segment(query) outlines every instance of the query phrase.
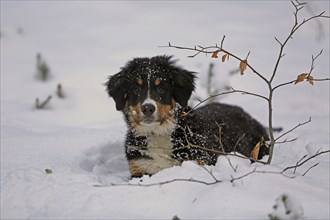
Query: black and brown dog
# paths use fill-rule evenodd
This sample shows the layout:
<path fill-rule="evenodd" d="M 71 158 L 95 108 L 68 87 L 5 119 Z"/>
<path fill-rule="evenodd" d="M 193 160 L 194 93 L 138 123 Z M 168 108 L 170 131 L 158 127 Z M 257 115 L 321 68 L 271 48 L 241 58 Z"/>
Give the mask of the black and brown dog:
<path fill-rule="evenodd" d="M 268 135 L 263 126 L 245 112 L 240 107 L 217 103 L 209 104 L 194 110 L 186 105 L 195 87 L 194 81 L 195 77 L 194 73 L 177 66 L 170 56 L 157 56 L 150 58 L 135 58 L 122 67 L 120 72 L 110 77 L 106 84 L 107 92 L 114 100 L 116 104 L 116 109 L 123 112 L 128 126 L 125 148 L 130 170 L 132 177 L 140 177 L 144 175 L 152 175 L 163 169 L 179 165 L 185 160 L 194 160 L 201 164 L 214 165 L 221 154 L 235 151 L 249 158 L 254 147 L 262 140 L 269 140 Z M 262 145 L 259 151 L 258 160 L 268 153 L 267 145 Z"/>

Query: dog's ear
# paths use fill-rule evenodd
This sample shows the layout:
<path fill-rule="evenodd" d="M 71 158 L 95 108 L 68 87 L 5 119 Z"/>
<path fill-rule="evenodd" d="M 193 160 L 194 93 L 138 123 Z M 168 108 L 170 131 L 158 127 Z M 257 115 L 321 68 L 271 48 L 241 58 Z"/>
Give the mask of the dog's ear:
<path fill-rule="evenodd" d="M 195 88 L 194 79 L 196 78 L 193 72 L 191 72 L 181 68 L 177 68 L 173 71 L 174 81 L 174 91 L 173 96 L 176 102 L 177 102 L 183 107 L 187 106 L 188 101 L 191 95 Z"/>
<path fill-rule="evenodd" d="M 109 77 L 108 81 L 105 84 L 108 95 L 113 98 L 116 104 L 116 109 L 119 110 L 123 110 L 123 108 L 124 108 L 127 96 L 127 91 L 126 80 L 123 72 L 122 71 L 110 77 Z"/>

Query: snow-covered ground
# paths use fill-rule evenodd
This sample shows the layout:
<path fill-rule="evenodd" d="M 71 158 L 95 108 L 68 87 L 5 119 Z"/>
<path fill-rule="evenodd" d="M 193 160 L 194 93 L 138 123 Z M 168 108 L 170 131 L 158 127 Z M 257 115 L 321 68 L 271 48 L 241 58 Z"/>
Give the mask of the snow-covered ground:
<path fill-rule="evenodd" d="M 280 88 L 274 98 L 274 125 L 283 127 L 285 132 L 312 117 L 312 121 L 288 134 L 287 139 L 298 138 L 296 141 L 276 146 L 272 165 L 253 164 L 237 157 L 220 157 L 216 166 L 202 168 L 192 162 L 186 162 L 181 166 L 164 170 L 151 177 L 130 180 L 123 149 L 126 128 L 121 113 L 115 111 L 114 102 L 106 96 L 103 84 L 109 75 L 117 73 L 120 67 L 133 57 L 167 54 L 173 55 L 183 67 L 200 73 L 195 97 L 206 98 L 205 86 L 207 73 L 210 62 L 214 63 L 214 89 L 229 84 L 236 89 L 242 89 L 267 95 L 267 86 L 249 70 L 242 77 L 238 74 L 229 77 L 228 72 L 238 67 L 238 63 L 232 59 L 224 63 L 201 55 L 193 59 L 186 57 L 192 53 L 169 48 L 158 47 L 169 43 L 184 46 L 219 44 L 223 35 L 226 35 L 225 48 L 243 57 L 250 51 L 249 63 L 268 77 L 274 67 L 279 48 L 274 37 L 283 40 L 291 28 L 294 21 L 292 4 L 287 1 L 166 1 L 148 2 L 86 1 L 1 1 L 1 219 L 74 219 L 171 219 L 175 216 L 181 219 L 267 219 L 269 215 L 284 216 L 288 205 L 292 209 L 288 216 L 309 219 L 330 219 L 329 154 L 320 155 L 294 170 L 289 170 L 283 175 L 279 174 L 284 168 L 294 165 L 305 155 L 312 156 L 319 150 L 329 150 L 329 81 L 316 83 L 312 86 L 305 82 Z M 317 55 L 322 48 L 324 53 L 315 61 L 314 78 L 329 78 L 329 19 L 309 23 L 300 30 L 289 43 L 274 84 L 294 80 L 298 74 L 309 71 L 312 55 Z M 262 100 L 251 96 L 234 94 L 221 97 L 219 101 L 240 105 L 265 125 L 267 124 L 267 104 Z M 51 79 L 45 83 L 36 78 L 36 56 L 39 52 L 51 68 Z M 310 1 L 307 10 L 302 10 L 302 18 L 326 10 L 329 15 L 329 1 Z M 35 99 L 45 100 L 50 94 L 52 99 L 45 109 L 35 109 Z M 215 182 L 213 175 L 219 182 L 210 185 L 186 181 L 171 181 L 175 179 L 193 179 L 209 183 Z M 62 99 L 56 96 L 56 87 L 60 82 L 66 97 Z M 255 169 L 259 171 L 243 177 Z M 135 186 L 138 184 L 152 184 L 148 186 Z M 318 164 L 303 175 L 311 166 Z M 172 183 L 152 185 L 167 182 Z"/>

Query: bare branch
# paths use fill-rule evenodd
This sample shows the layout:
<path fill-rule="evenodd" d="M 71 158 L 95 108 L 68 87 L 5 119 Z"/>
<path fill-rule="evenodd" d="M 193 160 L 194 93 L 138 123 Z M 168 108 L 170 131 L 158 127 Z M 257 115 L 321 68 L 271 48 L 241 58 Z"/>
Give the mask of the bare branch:
<path fill-rule="evenodd" d="M 177 178 L 179 179 L 174 179 L 166 181 L 156 183 L 144 184 L 139 183 L 135 184 L 131 183 L 127 183 L 121 184 L 122 183 L 117 184 L 115 183 L 110 183 L 110 185 L 103 185 L 95 184 L 94 187 L 104 187 L 121 186 L 135 186 L 142 187 L 159 186 L 164 185 L 176 182 L 184 182 L 197 183 L 207 185 L 213 185 L 222 182 L 221 180 L 214 181 L 212 182 L 208 182 L 200 180 L 192 179 L 194 178 L 187 179 L 183 179 Z"/>
<path fill-rule="evenodd" d="M 225 39 L 225 35 L 224 35 L 221 41 L 221 45 L 220 48 L 222 49 L 223 48 L 223 44 Z"/>
<path fill-rule="evenodd" d="M 309 17 L 308 19 L 304 19 L 303 21 L 299 23 L 298 19 L 298 15 L 299 11 L 303 8 L 305 3 L 301 3 L 297 1 L 295 2 L 291 1 L 295 8 L 294 16 L 295 22 L 291 30 L 286 39 L 282 42 L 279 42 L 275 37 L 276 41 L 280 44 L 280 49 L 279 54 L 274 67 L 272 75 L 269 81 L 271 83 L 273 80 L 275 76 L 279 66 L 281 58 L 283 57 L 284 48 L 290 39 L 292 39 L 293 36 L 296 31 L 302 27 L 300 26 L 302 26 L 308 22 L 317 18 L 330 18 L 330 16 L 328 16 L 322 15 L 326 12 L 323 12 L 317 15 Z"/>
<path fill-rule="evenodd" d="M 214 181 L 210 182 L 202 181 L 204 180 L 197 180 L 192 178 L 186 179 L 182 178 L 178 178 L 166 181 L 156 183 L 144 184 L 139 183 L 135 184 L 131 183 L 118 184 L 112 183 L 109 185 L 94 185 L 94 187 L 103 187 L 122 186 L 137 186 L 146 187 L 155 186 L 159 186 L 176 182 L 184 182 L 197 183 L 207 185 L 212 185 L 217 184 L 223 182 L 223 181 L 216 178 L 212 172 L 212 170 L 209 170 L 205 167 L 200 165 L 200 167 L 210 175 Z"/>
<path fill-rule="evenodd" d="M 253 170 L 241 176 L 237 177 L 234 178 L 233 176 L 232 179 L 229 181 L 233 183 L 235 181 L 241 179 L 250 175 L 256 172 L 256 168 L 253 169 Z"/>
<path fill-rule="evenodd" d="M 329 81 L 330 79 L 330 78 L 325 78 L 321 79 L 313 79 L 313 81 Z"/>
<path fill-rule="evenodd" d="M 276 140 L 275 144 L 282 144 L 296 141 L 297 139 L 298 138 L 294 138 L 289 140 L 285 139 L 284 141 L 278 142 Z"/>
<path fill-rule="evenodd" d="M 209 100 L 219 96 L 226 95 L 234 93 L 240 93 L 244 95 L 249 95 L 261 98 L 266 100 L 267 102 L 268 100 L 268 98 L 264 96 L 254 93 L 249 92 L 247 91 L 241 90 L 237 90 L 231 87 L 231 89 L 233 90 L 224 92 L 217 94 L 211 95 L 207 98 L 203 100 L 199 100 L 201 101 L 192 108 L 192 109 L 196 109 L 199 106 L 205 102 L 207 102 Z"/>
<path fill-rule="evenodd" d="M 235 168 L 231 162 L 230 158 L 226 156 L 225 157 L 227 160 L 229 164 L 235 173 L 236 172 L 237 172 L 238 165 L 237 164 Z"/>
<path fill-rule="evenodd" d="M 288 131 L 284 133 L 275 139 L 275 141 L 279 140 L 281 138 L 291 132 L 299 127 L 304 125 L 310 122 L 311 122 L 311 118 L 310 116 L 309 120 L 302 123 L 299 123 L 299 124 Z"/>
<path fill-rule="evenodd" d="M 171 180 L 154 183 L 145 184 L 139 183 L 136 184 L 132 183 L 121 183 L 119 184 L 111 183 L 108 185 L 103 185 L 97 184 L 93 186 L 96 187 L 103 187 L 124 186 L 145 187 L 160 186 L 177 182 L 185 182 L 202 184 L 207 185 L 214 185 L 220 183 L 224 182 L 223 181 L 216 178 L 212 172 L 212 170 L 209 170 L 205 167 L 200 165 L 203 170 L 205 171 L 212 177 L 213 181 L 209 182 L 208 182 L 201 180 L 197 180 L 193 178 L 186 179 L 184 178 L 171 179 Z M 296 169 L 304 164 L 308 161 L 318 156 L 326 153 L 330 153 L 330 149 L 325 151 L 318 151 L 313 155 L 307 158 L 306 159 L 306 155 L 299 160 L 294 166 L 287 167 L 281 171 L 273 171 L 259 170 L 255 167 L 253 170 L 246 173 L 237 177 L 235 177 L 231 176 L 231 178 L 230 182 L 232 183 L 236 181 L 244 178 L 250 175 L 255 174 L 272 174 L 281 175 L 287 178 L 295 178 L 295 176 L 290 176 L 285 173 L 287 170 L 292 169 L 296 170 Z M 310 170 L 318 165 L 320 163 L 316 163 L 305 171 L 303 175 L 304 176 Z M 230 162 L 229 158 L 227 158 L 229 163 L 232 167 L 234 170 L 235 173 L 236 171 L 238 166 L 237 165 L 235 169 Z"/>
<path fill-rule="evenodd" d="M 234 148 L 234 152 L 236 152 L 236 149 L 238 145 L 245 136 L 247 134 L 243 133 L 238 139 L 235 144 L 233 150 Z M 251 160 L 253 158 L 247 157 L 248 158 Z M 255 161 L 254 159 L 253 161 Z"/>
<path fill-rule="evenodd" d="M 306 172 L 308 172 L 313 168 L 317 166 L 318 165 L 320 164 L 318 163 L 315 164 L 306 170 L 304 174 L 301 175 L 304 176 L 308 173 Z"/>
<path fill-rule="evenodd" d="M 283 83 L 280 84 L 274 87 L 273 86 L 273 91 L 281 87 L 286 86 L 292 84 L 296 82 L 296 80 L 293 80 Z M 330 78 L 317 78 L 319 79 L 314 78 L 313 80 L 314 82 L 329 81 L 330 79 Z M 308 77 L 307 75 L 306 78 Z"/>
<path fill-rule="evenodd" d="M 251 51 L 249 51 L 245 59 L 246 60 L 247 60 L 249 56 Z"/>
<path fill-rule="evenodd" d="M 297 161 L 296 166 L 295 165 L 293 173 L 296 173 L 296 168 L 297 170 L 298 165 L 302 160 L 303 162 L 303 158 L 304 160 L 307 156 L 308 155 L 304 155 L 301 159 Z"/>
<path fill-rule="evenodd" d="M 279 175 L 279 174 L 287 178 L 295 178 L 295 176 L 289 176 L 282 172 L 270 171 L 260 171 L 255 168 L 253 170 L 247 173 L 240 176 L 234 178 L 235 177 L 231 176 L 232 178 L 232 179 L 229 181 L 233 183 L 233 182 L 237 180 L 242 179 L 252 174 L 274 174 Z"/>
<path fill-rule="evenodd" d="M 321 50 L 318 55 L 316 55 L 315 59 L 313 55 L 312 56 L 312 60 L 311 65 L 308 76 L 306 77 L 310 76 L 315 67 L 314 64 L 315 60 L 322 54 L 323 50 Z"/>
<path fill-rule="evenodd" d="M 287 85 L 293 84 L 296 80 L 293 80 L 288 82 L 282 83 L 274 87 L 273 88 L 272 90 L 274 91 L 279 88 Z"/>
<path fill-rule="evenodd" d="M 205 168 L 205 167 L 201 166 L 213 179 L 215 181 L 208 182 L 201 180 L 197 180 L 193 178 L 186 179 L 182 178 L 171 179 L 171 180 L 154 183 L 145 184 L 141 183 L 121 183 L 117 184 L 115 183 L 111 183 L 108 185 L 95 184 L 94 187 L 107 187 L 124 186 L 145 187 L 160 186 L 177 182 L 181 182 L 196 183 L 206 185 L 214 185 L 220 183 L 224 182 L 223 181 L 216 178 L 212 172 Z M 251 171 L 247 172 L 247 173 L 237 177 L 230 176 L 233 178 L 229 181 L 232 183 L 236 181 L 244 178 L 250 175 L 255 173 L 258 174 L 278 174 L 288 178 L 294 178 L 294 176 L 289 176 L 282 172 L 266 171 L 258 171 L 256 167 Z"/>
<path fill-rule="evenodd" d="M 228 51 L 224 49 L 222 44 L 221 47 L 216 46 L 202 47 L 201 48 L 203 49 L 198 49 L 195 47 L 196 48 L 178 46 L 172 45 L 171 44 L 168 46 L 159 46 L 162 47 L 167 47 L 184 50 L 193 51 L 198 52 L 194 54 L 187 57 L 192 58 L 193 58 L 199 54 L 201 53 L 208 54 L 212 54 L 216 51 L 222 52 L 227 54 L 232 57 L 241 62 L 245 61 L 245 59 L 243 59 Z M 248 63 L 247 62 L 247 67 L 260 78 L 266 82 L 267 84 L 268 80 L 262 75 L 254 68 Z M 249 52 L 247 57 L 249 56 L 250 52 Z M 223 42 L 224 38 L 223 38 L 222 43 L 223 45 Z"/>
<path fill-rule="evenodd" d="M 214 176 L 214 175 L 212 171 L 213 170 L 208 170 L 205 166 L 201 166 L 201 168 L 203 168 L 209 175 L 210 173 L 210 175 L 213 179 L 215 183 L 219 182 L 223 182 L 219 180 Z"/>
<path fill-rule="evenodd" d="M 318 151 L 313 155 L 304 160 L 301 160 L 307 157 L 306 155 L 299 161 L 298 162 L 296 165 L 287 167 L 281 172 L 283 173 L 290 169 L 294 169 L 294 171 L 299 167 L 301 166 L 310 160 L 322 154 L 330 153 L 330 150 L 327 150 L 323 151 Z M 317 165 L 312 166 L 314 167 Z M 309 171 L 311 169 L 310 167 Z"/>
<path fill-rule="evenodd" d="M 248 68 L 262 80 L 267 84 L 269 91 L 268 97 L 261 95 L 240 90 L 233 90 L 225 92 L 219 94 L 213 95 L 194 106 L 193 110 L 204 102 L 217 96 L 239 92 L 261 98 L 267 101 L 268 105 L 268 122 L 270 141 L 269 147 L 270 151 L 268 160 L 266 164 L 270 164 L 273 156 L 274 150 L 274 145 L 277 143 L 282 143 L 291 142 L 296 139 L 288 140 L 283 141 L 285 142 L 279 142 L 277 140 L 297 128 L 293 128 L 291 131 L 287 132 L 275 139 L 274 135 L 273 126 L 273 99 L 274 91 L 279 88 L 299 82 L 297 80 L 293 80 L 286 82 L 273 86 L 272 84 L 277 73 L 282 59 L 285 55 L 284 49 L 289 41 L 300 28 L 309 22 L 321 18 L 325 18 L 329 20 L 330 16 L 324 15 L 325 11 L 320 13 L 301 20 L 299 17 L 301 10 L 305 7 L 306 3 L 299 2 L 298 0 L 291 0 L 291 4 L 293 5 L 294 9 L 293 16 L 294 14 L 294 21 L 292 25 L 291 29 L 283 41 L 281 41 L 275 37 L 276 42 L 279 44 L 279 50 L 277 58 L 275 60 L 275 64 L 272 70 L 269 80 L 246 61 L 251 53 L 249 51 L 245 59 L 239 57 L 225 49 L 224 48 L 224 44 L 225 36 L 221 39 L 220 48 L 218 45 L 205 47 L 201 46 L 192 48 L 190 47 L 185 47 L 177 46 L 169 44 L 167 47 L 191 51 L 195 52 L 194 54 L 188 57 L 194 57 L 200 54 L 205 54 L 206 56 L 209 54 L 216 54 L 212 57 L 217 58 L 217 53 L 221 52 L 228 56 L 231 56 L 242 64 L 243 62 L 242 68 L 240 68 L 241 72 Z M 314 64 L 316 60 L 322 53 L 321 50 L 317 56 L 312 56 L 312 60 L 310 69 L 308 73 L 298 76 L 300 81 L 302 76 L 308 82 L 313 85 L 314 82 L 322 81 L 326 81 L 330 80 L 330 78 L 323 78 L 315 79 L 310 75 L 314 69 Z"/>
<path fill-rule="evenodd" d="M 280 44 L 281 47 L 282 45 L 282 43 L 275 37 L 274 37 L 276 41 Z"/>
<path fill-rule="evenodd" d="M 220 145 L 220 147 L 219 147 L 222 152 L 225 152 L 224 147 L 222 140 L 222 126 L 225 124 L 219 124 L 217 121 L 216 123 L 219 129 L 219 136 L 215 135 L 214 135 L 215 137 L 218 141 Z"/>

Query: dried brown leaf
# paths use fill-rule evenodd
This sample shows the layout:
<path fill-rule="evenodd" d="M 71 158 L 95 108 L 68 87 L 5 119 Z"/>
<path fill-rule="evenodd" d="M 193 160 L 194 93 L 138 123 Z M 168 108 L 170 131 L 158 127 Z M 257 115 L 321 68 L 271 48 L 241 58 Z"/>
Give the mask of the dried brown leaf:
<path fill-rule="evenodd" d="M 228 60 L 229 59 L 229 55 L 228 54 L 224 54 L 222 57 L 222 62 L 225 62 L 226 58 Z"/>
<path fill-rule="evenodd" d="M 264 138 L 262 137 L 260 141 L 256 144 L 252 151 L 250 156 L 252 160 L 257 161 L 258 159 L 259 152 L 260 148 L 260 146 L 265 144 Z"/>
<path fill-rule="evenodd" d="M 240 74 L 243 75 L 245 70 L 246 70 L 247 66 L 247 60 L 242 60 L 240 63 L 239 67 L 240 69 Z"/>
<path fill-rule="evenodd" d="M 311 85 L 314 85 L 314 80 L 313 76 L 309 76 L 308 75 L 307 80 Z"/>
<path fill-rule="evenodd" d="M 256 161 L 258 158 L 259 151 L 260 147 L 260 142 L 258 142 L 253 149 L 250 156 L 252 160 Z"/>
<path fill-rule="evenodd" d="M 298 75 L 296 80 L 295 83 L 296 84 L 304 81 L 305 79 L 308 75 L 308 73 L 303 73 L 299 75 Z"/>
<path fill-rule="evenodd" d="M 217 50 L 212 53 L 212 58 L 218 58 L 218 54 L 220 51 L 221 50 Z"/>

